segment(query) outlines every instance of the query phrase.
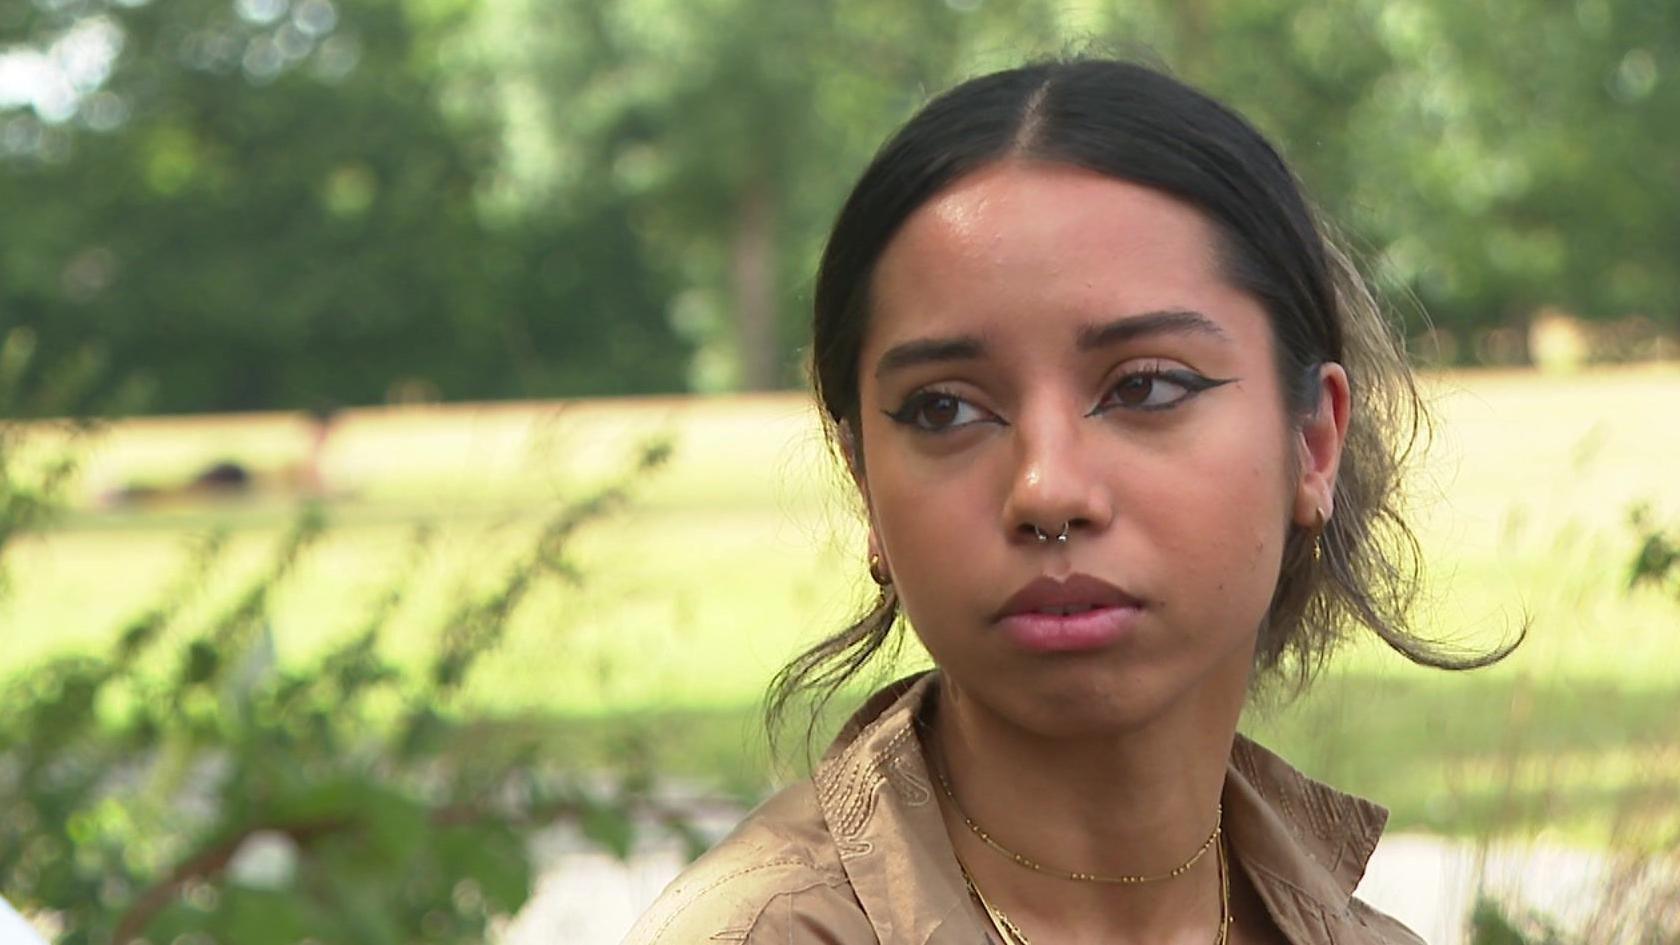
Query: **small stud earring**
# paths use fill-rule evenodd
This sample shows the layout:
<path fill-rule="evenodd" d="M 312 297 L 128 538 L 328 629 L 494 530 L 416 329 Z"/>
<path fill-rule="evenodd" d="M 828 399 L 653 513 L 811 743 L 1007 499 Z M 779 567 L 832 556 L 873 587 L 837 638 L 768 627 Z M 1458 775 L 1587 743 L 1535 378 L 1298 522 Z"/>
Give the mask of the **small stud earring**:
<path fill-rule="evenodd" d="M 871 553 L 868 559 L 868 570 L 871 578 L 878 586 L 885 587 L 892 583 L 891 575 L 887 572 L 881 555 L 877 553 Z"/>

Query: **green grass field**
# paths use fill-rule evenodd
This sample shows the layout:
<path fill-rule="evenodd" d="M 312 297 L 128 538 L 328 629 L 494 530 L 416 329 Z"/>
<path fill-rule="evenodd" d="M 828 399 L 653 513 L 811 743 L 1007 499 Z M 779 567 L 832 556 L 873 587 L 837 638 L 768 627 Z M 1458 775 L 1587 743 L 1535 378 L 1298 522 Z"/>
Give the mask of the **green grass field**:
<path fill-rule="evenodd" d="M 866 590 L 859 529 L 808 404 L 798 395 L 355 411 L 342 419 L 324 457 L 334 528 L 276 600 L 271 622 L 282 659 L 303 659 L 355 626 L 365 605 L 399 572 L 418 522 L 433 522 L 438 534 L 387 641 L 404 658 L 421 658 L 441 607 L 456 588 L 481 583 L 516 552 L 555 502 L 613 478 L 642 440 L 667 435 L 676 447 L 671 463 L 644 483 L 632 510 L 584 531 L 572 549 L 585 583 L 533 598 L 502 648 L 477 669 L 469 701 L 518 727 L 537 726 L 559 757 L 586 763 L 607 758 L 628 740 L 654 753 L 662 770 L 747 793 L 763 789 L 769 769 L 754 718 L 764 682 L 795 649 L 842 624 Z M 1538 831 L 1593 842 L 1633 836 L 1645 844 L 1680 837 L 1680 602 L 1624 587 L 1635 540 L 1627 516 L 1635 502 L 1651 502 L 1664 521 L 1680 523 L 1680 367 L 1674 365 L 1563 376 L 1522 373 L 1445 374 L 1426 380 L 1440 425 L 1416 484 L 1416 523 L 1433 576 L 1419 625 L 1432 634 L 1486 645 L 1532 619 L 1529 643 L 1501 667 L 1466 675 L 1420 670 L 1369 646 L 1352 649 L 1304 700 L 1253 716 L 1245 726 L 1313 773 L 1392 806 L 1397 826 L 1453 832 Z M 193 613 L 205 613 L 263 559 L 296 510 L 283 484 L 307 451 L 307 426 L 291 416 L 130 420 L 89 442 L 81 503 L 57 530 L 8 549 L 13 591 L 0 605 L 0 673 L 11 674 L 50 654 L 102 645 L 123 617 L 153 599 L 184 560 L 189 538 L 226 523 L 234 534 L 228 557 Z M 162 500 L 140 509 L 103 509 L 95 497 L 125 484 L 179 482 L 218 458 L 234 458 L 263 473 L 257 496 L 233 501 Z"/>

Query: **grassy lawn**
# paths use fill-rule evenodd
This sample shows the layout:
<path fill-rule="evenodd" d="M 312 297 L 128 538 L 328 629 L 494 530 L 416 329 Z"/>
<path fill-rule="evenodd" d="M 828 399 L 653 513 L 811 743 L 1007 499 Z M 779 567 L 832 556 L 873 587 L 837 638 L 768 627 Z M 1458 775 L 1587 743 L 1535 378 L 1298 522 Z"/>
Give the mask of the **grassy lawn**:
<path fill-rule="evenodd" d="M 335 429 L 324 459 L 334 528 L 276 600 L 271 625 L 283 659 L 302 659 L 356 625 L 362 609 L 403 569 L 419 521 L 437 529 L 387 641 L 396 653 L 419 659 L 453 590 L 483 584 L 521 549 L 557 501 L 612 479 L 640 441 L 666 435 L 676 448 L 670 465 L 643 483 L 633 509 L 581 532 L 571 550 L 585 581 L 531 599 L 503 647 L 478 669 L 469 699 L 515 727 L 537 726 L 560 758 L 600 761 L 629 743 L 656 754 L 661 769 L 749 794 L 763 789 L 770 769 L 753 717 L 765 681 L 796 648 L 841 625 L 865 589 L 860 532 L 808 405 L 797 396 L 351 411 Z M 1416 488 L 1416 521 L 1432 577 L 1420 624 L 1434 635 L 1487 644 L 1530 620 L 1530 639 L 1517 656 L 1491 671 L 1459 675 L 1420 670 L 1366 645 L 1351 649 L 1309 695 L 1292 706 L 1255 713 L 1245 726 L 1311 772 L 1392 806 L 1397 826 L 1450 832 L 1539 831 L 1592 842 L 1635 832 L 1647 843 L 1680 832 L 1680 603 L 1624 589 L 1634 538 L 1626 518 L 1633 503 L 1651 501 L 1665 521 L 1680 522 L 1680 366 L 1557 376 L 1523 373 L 1437 375 L 1426 383 L 1441 422 Z M 185 558 L 189 539 L 223 523 L 234 530 L 228 554 L 192 613 L 202 616 L 258 567 L 296 509 L 283 486 L 306 453 L 308 428 L 293 416 L 137 420 L 113 427 L 88 444 L 83 503 L 57 531 L 8 550 L 13 592 L 0 603 L 0 671 L 9 675 L 52 653 L 101 646 L 122 618 L 158 595 Z M 96 498 L 125 484 L 178 482 L 223 457 L 259 471 L 258 495 L 235 501 L 160 500 L 143 508 L 107 509 Z"/>

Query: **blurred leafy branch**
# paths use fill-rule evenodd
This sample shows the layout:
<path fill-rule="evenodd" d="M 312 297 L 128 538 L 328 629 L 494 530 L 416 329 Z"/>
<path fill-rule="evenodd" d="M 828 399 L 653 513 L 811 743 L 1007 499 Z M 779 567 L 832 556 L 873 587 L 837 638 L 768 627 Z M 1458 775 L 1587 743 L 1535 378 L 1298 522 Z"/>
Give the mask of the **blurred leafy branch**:
<path fill-rule="evenodd" d="M 1612 861 L 1594 906 L 1582 921 L 1570 928 L 1531 908 L 1506 902 L 1484 892 L 1479 896 L 1467 921 L 1470 945 L 1597 945 L 1601 943 L 1662 943 L 1675 941 L 1680 934 L 1680 859 L 1672 853 L 1665 855 L 1638 854 Z"/>
<path fill-rule="evenodd" d="M 1640 544 L 1629 571 L 1629 588 L 1650 586 L 1665 590 L 1680 604 L 1680 527 L 1665 528 L 1656 519 L 1656 514 L 1649 505 L 1641 505 L 1632 511 L 1630 519 Z"/>
<path fill-rule="evenodd" d="M 624 509 L 638 484 L 665 463 L 669 446 L 650 442 L 614 482 L 552 510 L 522 553 L 479 592 L 461 591 L 433 636 L 437 645 L 423 666 L 409 669 L 386 657 L 380 638 L 436 540 L 430 528 L 416 528 L 405 564 L 371 595 L 367 611 L 335 647 L 305 666 L 278 663 L 267 617 L 270 601 L 329 531 L 323 509 L 305 506 L 259 570 L 213 608 L 192 607 L 224 564 L 227 533 L 202 537 L 172 583 L 122 625 L 106 651 L 58 657 L 0 679 L 0 886 L 18 906 L 55 924 L 59 943 L 218 941 L 250 945 L 318 941 L 466 943 L 484 941 L 490 917 L 519 909 L 533 880 L 525 833 L 534 826 L 570 819 L 601 846 L 626 854 L 638 822 L 651 821 L 695 843 L 684 818 L 651 798 L 649 773 L 631 758 L 616 772 L 580 772 L 539 758 L 534 743 L 483 743 L 458 698 L 477 661 L 499 643 L 524 599 L 544 583 L 578 584 L 583 578 L 565 554 L 577 530 Z M 74 475 L 77 441 L 57 440 L 23 460 L 50 427 L 0 420 L 0 559 L 18 539 L 50 527 Z M 0 417 L 51 414 L 52 402 L 17 403 L 6 381 L 27 365 L 29 346 L 14 333 L 0 350 Z M 47 628 L 13 627 L 6 634 L 47 632 Z"/>
<path fill-rule="evenodd" d="M 16 327 L 0 336 L 0 599 L 7 589 L 4 551 L 14 539 L 47 525 L 78 468 L 75 450 L 67 448 L 31 455 L 24 442 L 28 436 L 73 441 L 96 427 L 94 421 L 60 418 L 82 402 L 98 371 L 97 359 L 85 350 L 36 380 L 30 371 L 36 359 L 36 334 L 28 328 Z"/>

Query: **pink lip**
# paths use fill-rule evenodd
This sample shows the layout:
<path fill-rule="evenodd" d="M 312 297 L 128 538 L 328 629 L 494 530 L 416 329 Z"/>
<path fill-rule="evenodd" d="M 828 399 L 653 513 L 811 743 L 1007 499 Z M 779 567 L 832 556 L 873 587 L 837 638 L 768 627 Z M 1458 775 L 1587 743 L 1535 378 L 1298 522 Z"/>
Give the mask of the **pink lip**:
<path fill-rule="evenodd" d="M 1096 649 L 1112 645 L 1136 627 L 1145 609 L 1143 601 L 1113 585 L 1089 575 L 1075 574 L 1062 581 L 1040 576 L 1009 598 L 995 617 L 1005 634 L 1023 649 L 1045 652 L 1066 652 Z M 1069 608 L 1089 608 L 1076 613 L 1061 614 L 1042 611 Z"/>
<path fill-rule="evenodd" d="M 1099 607 L 1082 613 L 1060 616 L 1036 613 L 1012 615 L 1003 619 L 1000 626 L 1011 640 L 1024 649 L 1045 652 L 1070 652 L 1104 648 L 1120 640 L 1137 625 L 1144 609 L 1137 606 Z"/>

